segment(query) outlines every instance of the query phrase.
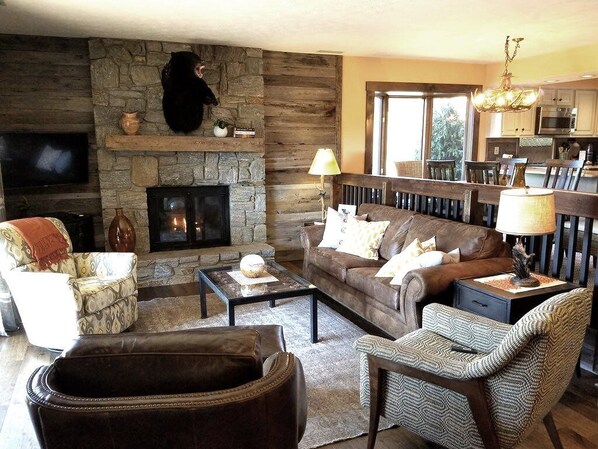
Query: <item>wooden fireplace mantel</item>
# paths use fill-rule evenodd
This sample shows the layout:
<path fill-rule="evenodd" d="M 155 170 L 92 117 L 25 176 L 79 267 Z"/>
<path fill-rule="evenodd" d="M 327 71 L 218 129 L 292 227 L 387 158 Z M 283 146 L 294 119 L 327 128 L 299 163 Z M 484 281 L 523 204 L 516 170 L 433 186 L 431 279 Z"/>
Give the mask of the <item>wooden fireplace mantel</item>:
<path fill-rule="evenodd" d="M 194 136 L 130 135 L 106 135 L 106 150 L 113 151 L 142 152 L 240 152 L 265 153 L 264 138 L 237 138 L 227 137 L 223 138 L 213 137 Z"/>

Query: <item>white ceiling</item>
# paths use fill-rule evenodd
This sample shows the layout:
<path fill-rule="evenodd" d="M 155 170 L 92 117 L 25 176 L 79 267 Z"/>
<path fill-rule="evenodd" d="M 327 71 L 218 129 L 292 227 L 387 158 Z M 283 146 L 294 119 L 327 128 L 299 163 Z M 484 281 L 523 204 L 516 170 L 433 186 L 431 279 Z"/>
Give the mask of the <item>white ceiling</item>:
<path fill-rule="evenodd" d="M 322 51 L 339 51 L 346 55 L 435 59 L 485 63 L 505 60 L 503 46 L 506 35 L 526 37 L 517 56 L 523 58 L 598 43 L 598 0 L 316 0 L 228 0 L 222 1 L 174 0 L 0 0 L 0 33 L 79 37 L 105 37 L 216 44 L 262 48 L 270 50 L 311 53 Z"/>

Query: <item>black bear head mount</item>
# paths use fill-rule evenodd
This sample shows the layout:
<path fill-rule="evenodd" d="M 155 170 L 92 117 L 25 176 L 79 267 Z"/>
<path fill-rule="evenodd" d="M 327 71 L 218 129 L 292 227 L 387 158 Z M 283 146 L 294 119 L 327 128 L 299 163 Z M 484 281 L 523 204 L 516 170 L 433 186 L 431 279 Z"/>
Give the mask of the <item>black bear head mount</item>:
<path fill-rule="evenodd" d="M 162 102 L 164 115 L 167 123 L 173 131 L 187 133 L 191 132 L 199 128 L 203 119 L 203 105 L 218 105 L 218 101 L 213 93 L 203 78 L 204 63 L 199 56 L 192 52 L 172 52 L 170 61 L 163 68 L 161 78 L 164 93 Z"/>

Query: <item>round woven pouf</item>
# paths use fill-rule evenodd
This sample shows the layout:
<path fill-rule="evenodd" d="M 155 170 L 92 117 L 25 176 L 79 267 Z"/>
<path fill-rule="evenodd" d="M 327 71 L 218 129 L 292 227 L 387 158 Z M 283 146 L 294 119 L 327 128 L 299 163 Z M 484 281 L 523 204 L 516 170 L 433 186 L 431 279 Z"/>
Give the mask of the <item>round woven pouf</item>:
<path fill-rule="evenodd" d="M 265 266 L 265 261 L 261 256 L 257 255 L 247 255 L 242 258 L 240 262 L 240 269 L 241 273 L 247 277 L 252 278 L 256 278 L 266 273 Z"/>

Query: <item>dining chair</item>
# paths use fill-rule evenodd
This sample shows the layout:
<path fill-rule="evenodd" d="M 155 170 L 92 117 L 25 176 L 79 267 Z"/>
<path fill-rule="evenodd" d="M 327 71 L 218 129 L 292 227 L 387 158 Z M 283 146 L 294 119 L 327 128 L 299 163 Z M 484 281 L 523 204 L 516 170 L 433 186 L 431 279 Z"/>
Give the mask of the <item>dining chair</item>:
<path fill-rule="evenodd" d="M 499 184 L 502 185 L 512 186 L 515 180 L 516 168 L 517 164 L 523 164 L 523 178 L 524 176 L 525 168 L 528 162 L 528 158 L 498 158 L 499 166 Z"/>
<path fill-rule="evenodd" d="M 498 161 L 465 161 L 465 174 L 466 182 L 482 184 L 490 184 L 499 185 L 499 170 L 500 166 Z"/>
<path fill-rule="evenodd" d="M 573 191 L 577 191 L 580 181 L 585 160 L 570 160 L 550 159 L 546 161 L 546 171 L 543 182 L 543 187 L 545 188 L 565 190 Z"/>
<path fill-rule="evenodd" d="M 456 160 L 435 160 L 427 159 L 426 163 L 428 171 L 428 178 L 434 180 L 455 181 L 455 174 Z"/>
<path fill-rule="evenodd" d="M 423 178 L 422 160 L 410 160 L 408 161 L 396 161 L 395 163 L 397 174 L 397 176 L 402 177 Z"/>

